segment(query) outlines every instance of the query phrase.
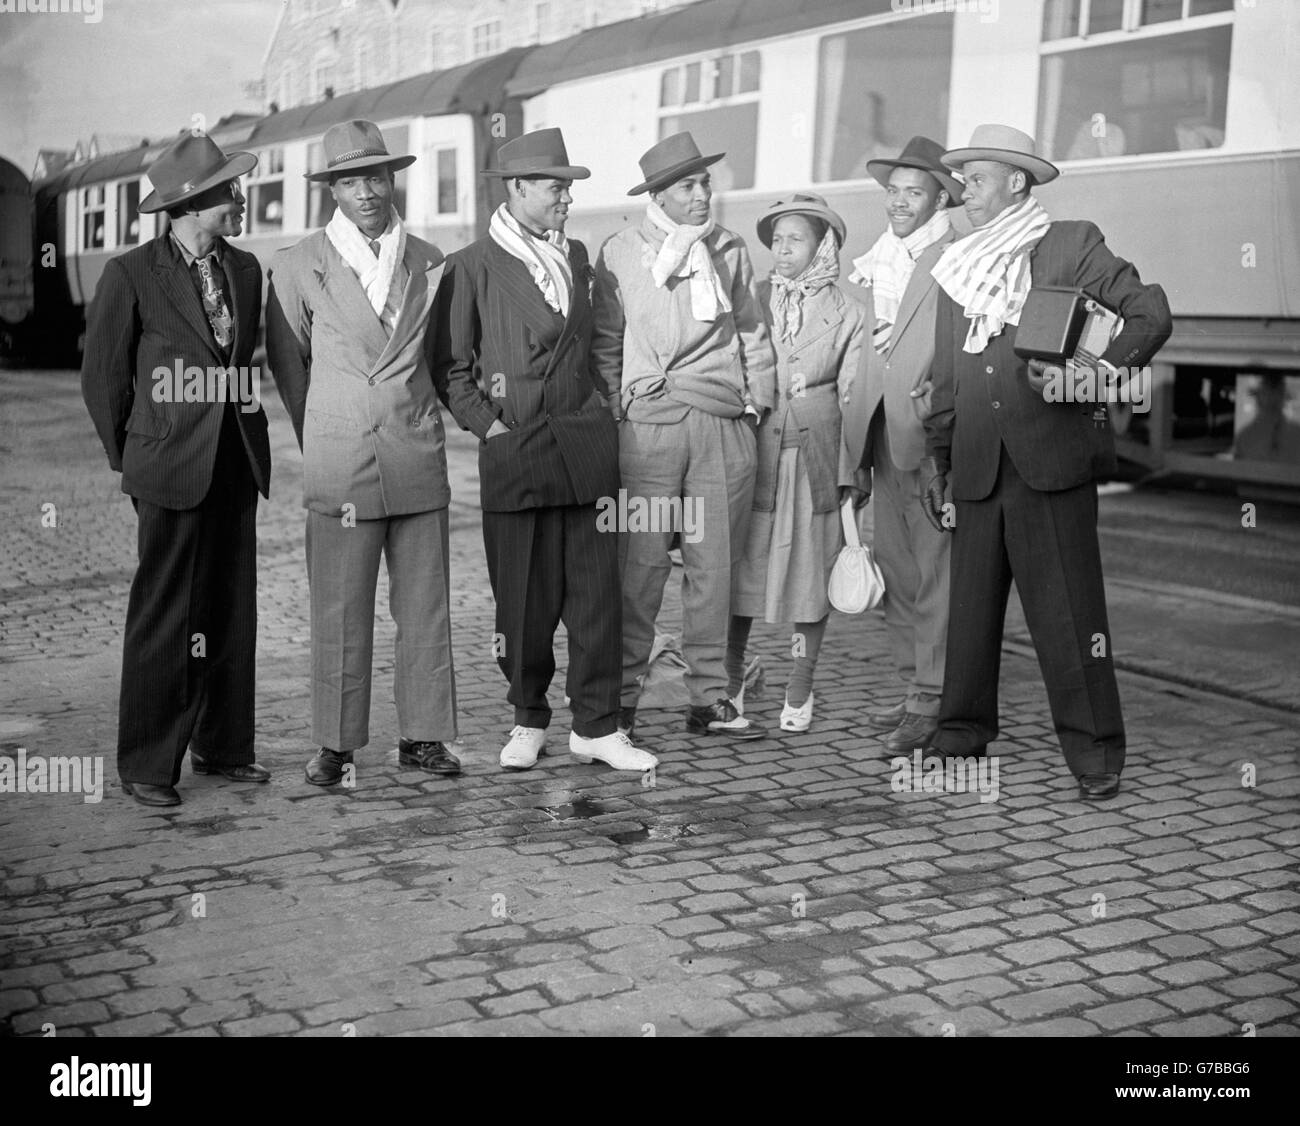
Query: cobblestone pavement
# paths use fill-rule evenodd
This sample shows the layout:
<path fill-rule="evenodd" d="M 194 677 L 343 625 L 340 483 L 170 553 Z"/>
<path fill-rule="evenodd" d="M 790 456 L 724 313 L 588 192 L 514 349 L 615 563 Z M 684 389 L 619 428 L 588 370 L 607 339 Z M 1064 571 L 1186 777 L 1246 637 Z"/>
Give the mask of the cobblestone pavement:
<path fill-rule="evenodd" d="M 449 782 L 397 767 L 391 688 L 392 624 L 380 614 L 371 747 L 360 754 L 356 789 L 320 792 L 301 780 L 308 748 L 307 612 L 299 458 L 279 402 L 269 404 L 276 469 L 271 503 L 260 506 L 259 760 L 275 772 L 268 787 L 184 775 L 179 810 L 145 811 L 118 788 L 113 756 L 121 632 L 134 551 L 134 514 L 105 463 L 69 373 L 0 373 L 1 486 L 0 742 L 4 755 L 103 755 L 104 800 L 73 794 L 0 793 L 1 1015 L 15 1034 L 115 1034 L 738 1033 L 1279 1035 L 1300 1027 L 1299 775 L 1294 715 L 1121 673 L 1131 751 L 1121 796 L 1100 806 L 1081 803 L 1056 746 L 1033 653 L 1010 645 L 1003 663 L 1004 730 L 996 802 L 975 793 L 895 792 L 892 767 L 858 720 L 865 701 L 895 695 L 879 616 L 835 617 L 823 653 L 812 732 L 735 748 L 686 739 L 677 713 L 646 711 L 639 733 L 662 762 L 653 780 L 574 763 L 564 748 L 564 710 L 557 711 L 554 753 L 528 774 L 501 773 L 495 757 L 511 721 L 491 655 L 492 609 L 479 534 L 473 439 L 453 434 L 453 610 L 465 775 Z M 789 638 L 779 626 L 754 628 L 771 684 L 755 711 L 775 729 Z M 681 604 L 673 592 L 662 625 L 674 630 Z M 41 527 L 43 503 L 56 505 L 58 528 Z"/>

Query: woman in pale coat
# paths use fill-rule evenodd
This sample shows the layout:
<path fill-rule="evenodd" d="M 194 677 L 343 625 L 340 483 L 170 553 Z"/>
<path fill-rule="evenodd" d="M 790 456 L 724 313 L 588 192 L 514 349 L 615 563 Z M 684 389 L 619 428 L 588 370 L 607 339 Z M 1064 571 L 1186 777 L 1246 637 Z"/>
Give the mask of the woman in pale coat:
<path fill-rule="evenodd" d="M 841 425 L 840 394 L 858 367 L 864 332 L 864 308 L 839 288 L 839 251 L 845 239 L 845 223 L 819 196 L 796 194 L 791 201 L 774 204 L 758 221 L 758 236 L 773 252 L 775 270 L 759 291 L 777 353 L 779 386 L 776 406 L 759 430 L 756 486 L 747 545 L 733 588 L 727 659 L 730 696 L 741 694 L 747 642 L 753 619 L 794 623 L 791 650 L 793 665 L 780 722 L 783 731 L 805 731 L 811 723 L 814 705 L 813 676 L 830 609 L 827 591 L 829 576 L 844 540 L 838 508 L 838 467 Z"/>

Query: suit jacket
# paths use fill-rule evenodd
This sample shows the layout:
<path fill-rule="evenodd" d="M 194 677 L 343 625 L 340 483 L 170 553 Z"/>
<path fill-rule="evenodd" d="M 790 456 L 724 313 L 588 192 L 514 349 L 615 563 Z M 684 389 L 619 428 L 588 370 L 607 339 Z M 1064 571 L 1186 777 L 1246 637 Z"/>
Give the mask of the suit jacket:
<path fill-rule="evenodd" d="M 858 368 L 863 339 L 864 310 L 861 303 L 846 295 L 838 284 L 831 283 L 804 300 L 802 327 L 793 342 L 785 342 L 774 329 L 771 334 L 777 360 L 777 403 L 757 431 L 757 465 L 753 508 L 758 511 L 774 510 L 782 438 L 791 427 L 798 431 L 814 512 L 833 512 L 838 506 L 838 470 L 841 442 L 840 388 Z M 759 304 L 771 322 L 771 282 L 766 280 L 758 286 Z"/>
<path fill-rule="evenodd" d="M 899 470 L 916 470 L 926 449 L 923 421 L 927 412 L 920 399 L 912 399 L 910 393 L 929 378 L 935 347 L 935 316 L 940 290 L 931 272 L 948 245 L 958 237 L 952 232 L 922 252 L 904 291 L 886 353 L 880 355 L 871 343 L 876 321 L 873 292 L 867 295 L 864 339 L 859 363 L 842 398 L 843 421 L 838 483 L 863 488 L 868 484 L 873 452 L 868 446 L 871 422 L 883 403 L 891 460 Z"/>
<path fill-rule="evenodd" d="M 977 355 L 962 350 L 969 324 L 961 308 L 944 292 L 937 307 L 932 412 L 926 422 L 927 450 L 944 470 L 950 465 L 952 495 L 959 500 L 983 500 L 994 488 L 1003 444 L 1017 471 L 1032 488 L 1043 491 L 1063 490 L 1116 471 L 1114 438 L 1105 408 L 1091 403 L 1050 403 L 1029 384 L 1027 362 L 1013 354 L 1017 328 L 1010 324 Z M 1074 286 L 1123 315 L 1126 324 L 1101 358 L 1119 367 L 1139 368 L 1146 365 L 1172 333 L 1172 317 L 1162 287 L 1143 284 L 1133 265 L 1110 252 L 1099 229 L 1089 221 L 1055 222 L 1031 253 L 1031 279 L 1034 286 Z"/>
<path fill-rule="evenodd" d="M 352 504 L 357 519 L 373 519 L 445 508 L 450 500 L 443 424 L 431 372 L 430 314 L 444 269 L 443 255 L 435 246 L 408 234 L 404 258 L 409 275 L 391 337 L 373 310 L 358 278 L 321 230 L 276 254 L 268 272 L 267 351 L 277 388 L 292 421 L 304 459 L 304 507 L 328 515 L 340 515 L 343 504 Z"/>
<path fill-rule="evenodd" d="M 223 242 L 222 259 L 235 330 L 229 362 L 222 358 L 188 266 L 168 233 L 108 261 L 89 311 L 81 381 L 83 397 L 113 469 L 122 473 L 122 492 L 165 508 L 181 510 L 198 506 L 210 490 L 224 412 L 233 408 L 256 485 L 263 496 L 269 495 L 270 459 L 266 414 L 259 402 L 253 412 L 219 401 L 177 402 L 155 377 L 155 372 L 197 367 L 207 369 L 250 368 L 261 311 L 261 269 L 255 256 Z"/>
<path fill-rule="evenodd" d="M 480 438 L 479 467 L 483 511 L 515 511 L 538 507 L 585 504 L 617 494 L 619 483 L 617 428 L 589 369 L 593 318 L 590 301 L 591 270 L 584 245 L 573 239 L 568 244 L 574 284 L 568 317 L 549 309 L 526 266 L 487 236 L 451 255 L 438 307 L 435 379 L 459 424 Z M 486 439 L 487 430 L 499 418 L 511 432 Z"/>

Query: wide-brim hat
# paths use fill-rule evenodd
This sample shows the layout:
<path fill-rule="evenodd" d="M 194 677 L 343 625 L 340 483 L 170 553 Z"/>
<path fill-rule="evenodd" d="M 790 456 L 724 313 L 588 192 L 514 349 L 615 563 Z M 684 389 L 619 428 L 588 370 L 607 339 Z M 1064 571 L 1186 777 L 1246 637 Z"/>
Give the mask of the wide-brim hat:
<path fill-rule="evenodd" d="M 195 135 L 188 130 L 164 150 L 145 173 L 153 190 L 138 204 L 138 212 L 147 213 L 161 211 L 193 198 L 218 185 L 240 177 L 256 166 L 258 159 L 254 154 L 246 152 L 225 153 L 207 134 Z"/>
<path fill-rule="evenodd" d="M 922 170 L 932 175 L 949 195 L 948 208 L 960 206 L 965 186 L 951 174 L 942 161 L 944 150 L 942 145 L 926 137 L 918 135 L 909 140 L 897 159 L 875 159 L 867 163 L 867 170 L 883 187 L 888 188 L 893 169 L 902 167 Z"/>
<path fill-rule="evenodd" d="M 967 162 L 979 160 L 999 161 L 1021 169 L 1031 176 L 1036 184 L 1046 184 L 1060 175 L 1059 169 L 1036 154 L 1036 141 L 1032 136 L 1012 127 L 996 124 L 984 124 L 976 127 L 967 147 L 951 150 L 943 154 L 942 163 L 950 168 L 959 168 Z"/>
<path fill-rule="evenodd" d="M 644 180 L 626 193 L 631 196 L 666 187 L 680 179 L 708 167 L 724 158 L 726 152 L 706 155 L 702 154 L 690 132 L 681 132 L 662 139 L 638 159 Z"/>
<path fill-rule="evenodd" d="M 524 134 L 501 145 L 496 157 L 497 167 L 480 170 L 480 174 L 508 178 L 544 178 L 573 180 L 590 178 L 591 173 L 587 167 L 570 164 L 561 130 L 557 128 L 546 128 Z"/>
<path fill-rule="evenodd" d="M 394 173 L 411 165 L 417 158 L 413 155 L 393 155 L 388 152 L 382 133 L 374 123 L 360 119 L 338 123 L 327 130 L 322 139 L 322 147 L 326 162 L 326 168 L 303 174 L 308 181 L 325 182 L 332 176 L 377 166 L 389 166 Z"/>
<path fill-rule="evenodd" d="M 757 220 L 757 230 L 760 240 L 770 249 L 776 220 L 785 215 L 799 214 L 818 217 L 824 221 L 835 231 L 841 249 L 846 241 L 846 226 L 841 216 L 829 207 L 823 197 L 810 193 L 794 193 L 788 201 L 777 201 Z"/>

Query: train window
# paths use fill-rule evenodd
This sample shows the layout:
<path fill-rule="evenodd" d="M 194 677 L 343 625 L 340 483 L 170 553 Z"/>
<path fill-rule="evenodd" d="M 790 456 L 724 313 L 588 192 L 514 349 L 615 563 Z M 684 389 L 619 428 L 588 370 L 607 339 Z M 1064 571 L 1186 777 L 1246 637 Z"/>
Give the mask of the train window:
<path fill-rule="evenodd" d="M 1125 0 L 1092 0 L 1087 7 L 1086 20 L 1083 0 L 1047 0 L 1043 10 L 1043 22 L 1042 39 L 1047 41 L 1086 35 L 1093 35 L 1121 29 L 1124 21 Z"/>
<path fill-rule="evenodd" d="M 1232 27 L 1226 25 L 1046 55 L 1043 59 L 1037 135 L 1048 159 L 1082 159 L 1220 147 L 1224 142 Z"/>
<path fill-rule="evenodd" d="M 909 138 L 918 134 L 942 140 L 947 134 L 954 17 L 948 13 L 935 13 L 821 39 L 813 181 L 818 182 L 864 178 L 868 160 L 897 156 Z"/>
<path fill-rule="evenodd" d="M 282 148 L 271 148 L 258 153 L 259 160 L 249 177 L 247 186 L 248 208 L 250 216 L 249 234 L 257 234 L 279 232 L 284 228 L 284 168 Z"/>
<path fill-rule="evenodd" d="M 117 184 L 117 242 L 118 246 L 135 245 L 139 242 L 140 230 L 140 218 L 138 212 L 138 207 L 140 196 L 140 180 L 130 180 Z"/>
<path fill-rule="evenodd" d="M 743 52 L 739 57 L 740 61 L 738 93 L 744 93 L 753 92 L 759 90 L 760 74 L 760 54 L 756 51 Z"/>
<path fill-rule="evenodd" d="M 713 80 L 713 97 L 718 98 L 729 97 L 733 92 L 735 72 L 735 56 L 729 54 L 720 57 L 714 61 Z"/>
<path fill-rule="evenodd" d="M 1190 0 L 1188 13 L 1189 17 L 1224 12 L 1233 10 L 1235 0 Z"/>
<path fill-rule="evenodd" d="M 437 178 L 437 210 L 439 214 L 454 214 L 458 209 L 458 194 L 456 152 L 455 148 L 439 149 L 436 156 Z"/>
<path fill-rule="evenodd" d="M 1095 35 L 1110 31 L 1120 30 L 1123 25 L 1125 0 L 1093 0 L 1089 7 L 1086 34 Z"/>
<path fill-rule="evenodd" d="M 335 209 L 335 202 L 327 184 L 307 180 L 308 197 L 307 202 L 308 228 L 313 229 L 323 227 L 331 219 Z M 307 166 L 311 170 L 323 168 L 325 163 L 322 144 L 316 141 L 309 146 Z"/>
<path fill-rule="evenodd" d="M 405 154 L 409 152 L 409 137 L 410 131 L 407 125 L 385 126 L 382 130 L 389 152 L 395 154 Z M 392 202 L 399 215 L 406 218 L 406 188 L 407 176 L 405 171 L 398 171 L 395 176 L 395 188 Z"/>
<path fill-rule="evenodd" d="M 105 188 L 103 184 L 82 190 L 82 237 L 81 250 L 103 249 L 106 243 Z"/>
<path fill-rule="evenodd" d="M 758 105 L 756 101 L 730 105 L 661 117 L 659 139 L 689 129 L 703 152 L 726 152 L 725 158 L 710 168 L 712 187 L 719 191 L 750 188 L 754 186 L 757 142 Z"/>

